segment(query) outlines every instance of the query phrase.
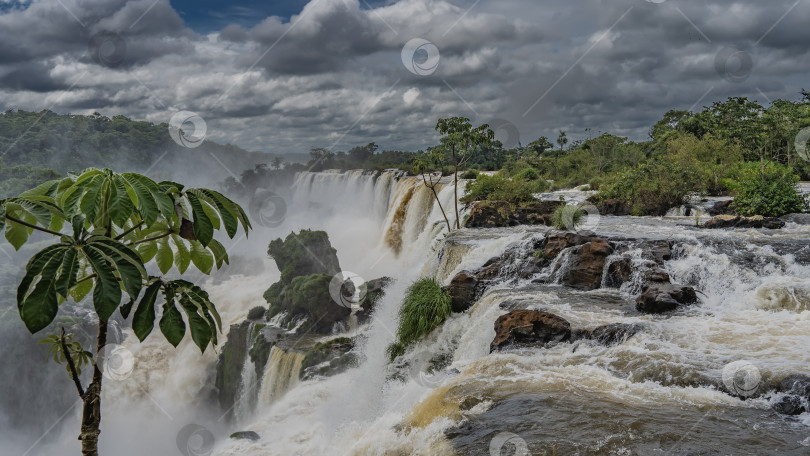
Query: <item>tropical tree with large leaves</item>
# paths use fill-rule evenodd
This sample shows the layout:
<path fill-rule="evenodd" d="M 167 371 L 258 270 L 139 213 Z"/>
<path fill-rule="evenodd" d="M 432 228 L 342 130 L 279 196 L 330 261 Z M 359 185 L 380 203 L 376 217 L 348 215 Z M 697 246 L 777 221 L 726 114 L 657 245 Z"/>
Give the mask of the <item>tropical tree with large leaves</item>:
<path fill-rule="evenodd" d="M 17 292 L 17 304 L 21 319 L 32 334 L 48 328 L 55 319 L 60 305 L 69 299 L 78 303 L 90 294 L 98 323 L 95 353 L 83 347 L 61 328 L 59 332 L 44 339 L 54 360 L 65 364 L 83 405 L 80 439 L 84 456 L 97 455 L 101 421 L 100 406 L 103 372 L 103 354 L 107 340 L 109 322 L 117 310 L 124 319 L 132 315 L 132 331 L 141 342 L 152 332 L 156 324 L 168 342 L 177 347 L 189 329 L 193 341 L 203 353 L 209 345 L 215 345 L 222 323 L 216 308 L 205 291 L 190 281 L 148 274 L 147 265 L 153 261 L 161 273 L 166 274 L 174 265 L 182 275 L 192 264 L 205 275 L 229 262 L 226 248 L 214 238 L 215 231 L 224 230 L 228 237 L 235 238 L 241 224 L 246 237 L 252 225 L 240 206 L 216 191 L 200 188 L 187 188 L 175 182 L 157 182 L 137 173 L 117 173 L 107 169 L 89 169 L 84 172 L 44 183 L 16 197 L 0 200 L 0 227 L 9 243 L 18 250 L 36 230 L 54 236 L 57 241 L 33 255 L 27 264 Z M 85 366 L 93 369 L 89 384 L 83 385 L 80 374 Z"/>
<path fill-rule="evenodd" d="M 463 170 L 475 151 L 480 147 L 490 147 L 494 138 L 494 133 L 486 123 L 474 128 L 467 117 L 453 117 L 438 120 L 435 129 L 442 135 L 441 144 L 436 150 L 445 152 L 445 160 L 448 160 L 453 169 L 454 185 L 454 207 L 456 218 L 455 223 L 456 229 L 460 228 L 460 215 L 458 205 L 458 182 L 459 172 Z"/>

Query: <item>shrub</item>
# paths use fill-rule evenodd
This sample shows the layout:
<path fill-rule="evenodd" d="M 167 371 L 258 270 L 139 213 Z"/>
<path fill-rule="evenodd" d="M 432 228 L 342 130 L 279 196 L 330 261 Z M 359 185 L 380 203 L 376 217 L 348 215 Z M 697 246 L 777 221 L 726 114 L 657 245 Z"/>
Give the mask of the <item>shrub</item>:
<path fill-rule="evenodd" d="M 541 178 L 540 174 L 538 170 L 534 168 L 525 168 L 513 177 L 515 178 L 513 179 L 520 180 L 533 181 Z"/>
<path fill-rule="evenodd" d="M 601 200 L 608 199 L 618 199 L 626 201 L 633 210 L 633 215 L 664 215 L 671 208 L 683 205 L 689 201 L 690 197 L 703 192 L 703 177 L 698 168 L 663 157 L 662 158 L 650 160 L 635 167 L 627 168 L 612 176 L 603 184 L 597 198 Z"/>
<path fill-rule="evenodd" d="M 472 180 L 477 178 L 479 174 L 477 170 L 471 169 L 470 169 L 461 174 L 460 177 L 463 179 L 468 179 Z"/>
<path fill-rule="evenodd" d="M 451 312 L 451 298 L 438 281 L 432 278 L 421 278 L 412 284 L 407 290 L 403 304 L 399 312 L 399 324 L 397 332 L 397 341 L 387 348 L 389 355 L 392 360 L 403 353 L 408 346 L 426 335 L 444 322 Z"/>
<path fill-rule="evenodd" d="M 552 215 L 552 226 L 559 230 L 574 230 L 581 222 L 583 215 L 583 211 L 579 206 L 565 204 L 557 207 Z"/>
<path fill-rule="evenodd" d="M 476 181 L 468 184 L 466 190 L 466 194 L 460 201 L 467 203 L 474 201 L 494 200 L 507 202 L 511 204 L 517 204 L 527 202 L 534 201 L 533 193 L 537 193 L 544 182 L 540 181 L 528 182 L 509 179 L 499 173 L 493 176 L 479 175 Z"/>
<path fill-rule="evenodd" d="M 760 163 L 753 162 L 745 164 L 735 183 L 734 188 L 737 192 L 734 201 L 735 211 L 740 214 L 748 216 L 755 215 L 771 216 L 776 217 L 795 212 L 800 212 L 806 208 L 807 204 L 796 188 L 799 178 L 792 169 L 784 165 L 772 162 L 767 164 L 763 167 Z"/>
<path fill-rule="evenodd" d="M 247 315 L 247 319 L 250 320 L 258 320 L 264 317 L 267 309 L 261 306 L 257 306 L 250 309 Z"/>

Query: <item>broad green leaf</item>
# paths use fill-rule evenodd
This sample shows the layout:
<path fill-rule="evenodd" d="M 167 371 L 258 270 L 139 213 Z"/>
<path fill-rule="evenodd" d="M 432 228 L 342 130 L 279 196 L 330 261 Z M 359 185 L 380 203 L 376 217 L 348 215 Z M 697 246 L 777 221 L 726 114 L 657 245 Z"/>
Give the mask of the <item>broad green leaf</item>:
<path fill-rule="evenodd" d="M 174 297 L 172 296 L 164 305 L 164 311 L 159 323 L 159 327 L 169 343 L 176 347 L 182 340 L 185 334 L 185 330 L 186 328 L 182 316 L 174 304 Z"/>
<path fill-rule="evenodd" d="M 157 246 L 157 253 L 155 257 L 156 262 L 161 272 L 165 274 L 171 269 L 174 255 L 170 246 L 169 245 L 167 236 L 155 241 Z"/>
<path fill-rule="evenodd" d="M 177 249 L 174 255 L 174 263 L 178 270 L 181 274 L 185 273 L 192 259 L 190 252 L 183 238 L 176 234 L 170 236 Z"/>
<path fill-rule="evenodd" d="M 61 180 L 58 179 L 45 182 L 32 189 L 26 191 L 20 194 L 19 197 L 38 196 L 47 196 L 52 197 L 55 190 L 60 184 Z"/>
<path fill-rule="evenodd" d="M 17 294 L 17 302 L 19 307 L 25 298 L 30 292 L 30 287 L 36 280 L 50 261 L 55 258 L 56 255 L 60 255 L 68 247 L 64 244 L 60 243 L 49 246 L 38 252 L 29 260 L 26 266 L 26 274 L 21 281 L 18 287 Z"/>
<path fill-rule="evenodd" d="M 66 298 L 69 296 L 69 290 L 76 285 L 78 272 L 80 267 L 78 251 L 72 246 L 68 247 L 63 256 L 61 267 L 58 275 L 56 276 L 54 286 L 57 293 Z"/>
<path fill-rule="evenodd" d="M 102 206 L 104 192 L 108 185 L 108 180 L 102 175 L 97 175 L 84 185 L 86 192 L 81 198 L 80 207 L 82 213 L 86 216 L 86 220 L 90 223 L 94 223 Z M 77 186 L 81 185 L 77 182 Z"/>
<path fill-rule="evenodd" d="M 174 208 L 174 203 L 171 197 L 165 193 L 158 189 L 157 190 L 153 190 L 149 189 L 155 201 L 160 212 L 166 220 L 171 221 L 176 218 L 176 214 Z"/>
<path fill-rule="evenodd" d="M 29 331 L 33 334 L 45 328 L 53 321 L 58 311 L 58 305 L 57 294 L 54 288 L 55 275 L 62 263 L 62 258 L 67 248 L 61 245 L 61 249 L 50 249 L 50 253 L 40 258 L 39 262 L 46 262 L 42 268 L 34 268 L 28 271 L 28 275 L 35 272 L 42 277 L 27 296 L 22 288 L 30 286 L 31 281 L 23 281 L 18 291 L 18 306 L 21 318 Z M 23 299 L 19 300 L 22 293 Z"/>
<path fill-rule="evenodd" d="M 78 283 L 69 291 L 70 295 L 73 299 L 77 303 L 82 301 L 93 288 L 93 280 L 87 280 Z"/>
<path fill-rule="evenodd" d="M 234 237 L 238 229 L 238 220 L 237 222 L 238 211 L 234 214 L 233 207 L 234 203 L 218 193 L 207 189 L 196 189 L 188 191 L 204 200 L 216 206 L 225 227 L 226 232 L 230 238 Z"/>
<path fill-rule="evenodd" d="M 153 193 L 159 191 L 154 183 L 143 177 L 133 173 L 125 173 L 120 176 L 126 182 L 132 200 L 133 193 L 136 198 L 134 200 L 137 204 L 138 211 L 147 227 L 155 223 L 160 212 Z"/>
<path fill-rule="evenodd" d="M 203 209 L 206 215 L 209 219 L 211 221 L 212 225 L 215 230 L 219 230 L 221 225 L 220 224 L 220 219 L 217 210 L 213 207 L 203 200 L 200 200 Z"/>
<path fill-rule="evenodd" d="M 83 251 L 94 272 L 98 276 L 94 279 L 95 283 L 93 291 L 93 300 L 95 309 L 99 317 L 103 321 L 108 321 L 120 303 L 122 296 L 122 291 L 114 274 L 112 269 L 107 263 L 103 254 L 97 249 L 86 245 Z"/>
<path fill-rule="evenodd" d="M 146 273 L 145 268 L 138 254 L 125 245 L 121 243 L 108 238 L 97 237 L 93 237 L 89 239 L 88 247 L 97 248 L 104 254 L 108 261 L 112 262 L 118 271 L 125 289 L 132 299 L 137 299 L 143 285 L 143 281 L 146 277 Z"/>
<path fill-rule="evenodd" d="M 193 220 L 193 228 L 195 236 L 199 242 L 203 243 L 203 246 L 207 246 L 213 236 L 214 231 L 212 222 L 205 213 L 202 203 L 193 194 L 186 194 L 191 207 Z"/>
<path fill-rule="evenodd" d="M 147 288 L 143 295 L 133 316 L 132 326 L 133 331 L 141 342 L 150 334 L 154 327 L 155 321 L 155 304 L 157 296 L 162 286 L 162 282 L 158 280 Z"/>
<path fill-rule="evenodd" d="M 200 271 L 206 274 L 210 274 L 214 264 L 214 257 L 212 253 L 207 250 L 198 242 L 191 242 L 191 260 Z"/>
<path fill-rule="evenodd" d="M 6 211 L 4 203 L 0 203 L 0 232 L 4 229 L 6 221 Z"/>
<path fill-rule="evenodd" d="M 192 339 L 203 353 L 211 340 L 212 328 L 205 319 L 197 313 L 197 308 L 194 306 L 189 304 L 185 304 L 182 306 L 188 317 L 189 325 Z"/>
<path fill-rule="evenodd" d="M 114 176 L 111 183 L 108 204 L 108 213 L 113 223 L 119 227 L 123 227 L 129 219 L 135 209 L 135 207 L 128 194 L 123 180 L 119 176 Z"/>
<path fill-rule="evenodd" d="M 11 222 L 7 224 L 7 228 L 5 232 L 5 237 L 12 246 L 18 251 L 24 243 L 28 240 L 31 230 L 23 225 L 15 222 Z"/>
<path fill-rule="evenodd" d="M 153 259 L 157 253 L 158 249 L 157 243 L 154 241 L 138 244 L 135 249 L 140 256 L 143 262 L 147 263 Z"/>
<path fill-rule="evenodd" d="M 119 311 L 122 317 L 126 319 L 129 315 L 135 302 L 135 300 L 130 299 L 129 301 L 119 307 Z"/>
<path fill-rule="evenodd" d="M 221 268 L 223 263 L 229 264 L 229 258 L 226 250 L 222 244 L 215 239 L 212 239 L 207 248 L 213 253 L 216 263 L 217 269 Z"/>

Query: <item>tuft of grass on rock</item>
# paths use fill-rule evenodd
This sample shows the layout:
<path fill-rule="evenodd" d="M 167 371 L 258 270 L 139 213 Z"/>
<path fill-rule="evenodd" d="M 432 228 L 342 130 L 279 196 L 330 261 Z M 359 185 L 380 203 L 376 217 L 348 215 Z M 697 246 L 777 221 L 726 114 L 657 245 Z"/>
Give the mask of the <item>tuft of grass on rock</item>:
<path fill-rule="evenodd" d="M 552 215 L 551 223 L 553 227 L 559 230 L 573 230 L 581 223 L 583 215 L 582 209 L 578 206 L 566 204 L 558 207 Z"/>
<path fill-rule="evenodd" d="M 399 312 L 399 326 L 397 332 L 397 341 L 388 347 L 388 353 L 391 360 L 404 353 L 409 346 L 429 333 L 444 322 L 451 313 L 451 298 L 438 281 L 433 278 L 421 278 L 413 283 L 408 289 L 402 306 Z"/>

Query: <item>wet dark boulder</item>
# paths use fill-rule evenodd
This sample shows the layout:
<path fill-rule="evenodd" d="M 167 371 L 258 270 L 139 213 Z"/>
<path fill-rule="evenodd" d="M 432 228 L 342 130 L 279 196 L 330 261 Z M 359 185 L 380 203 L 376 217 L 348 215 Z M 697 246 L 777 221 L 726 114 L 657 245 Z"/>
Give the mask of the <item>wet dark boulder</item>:
<path fill-rule="evenodd" d="M 359 323 L 363 323 L 369 319 L 376 305 L 385 293 L 385 288 L 393 282 L 393 279 L 389 277 L 383 277 L 365 282 L 365 296 L 360 303 L 360 312 L 357 314 Z M 346 285 L 352 284 L 352 280 L 347 280 Z M 350 296 L 354 295 L 352 292 Z"/>
<path fill-rule="evenodd" d="M 808 406 L 810 403 L 810 376 L 801 374 L 793 374 L 783 379 L 779 384 L 777 390 L 785 394 L 771 406 L 777 413 L 788 415 L 797 415 L 805 412 L 809 410 Z"/>
<path fill-rule="evenodd" d="M 654 314 L 668 312 L 676 309 L 682 305 L 692 304 L 697 302 L 697 296 L 695 291 L 692 287 L 674 284 L 662 283 L 646 285 L 643 289 L 642 294 L 636 299 L 636 309 L 640 312 Z"/>
<path fill-rule="evenodd" d="M 500 275 L 500 270 L 505 260 L 505 257 L 493 257 L 486 262 L 482 267 L 475 271 L 474 275 L 476 279 L 480 281 L 491 280 L 496 278 Z"/>
<path fill-rule="evenodd" d="M 607 287 L 616 288 L 620 288 L 622 284 L 631 280 L 634 269 L 632 261 L 630 258 L 624 257 L 615 260 L 610 263 L 606 272 L 605 283 Z"/>
<path fill-rule="evenodd" d="M 247 440 L 256 441 L 260 439 L 259 434 L 253 431 L 238 431 L 240 432 L 235 432 L 230 435 L 230 439 L 241 440 Z"/>
<path fill-rule="evenodd" d="M 613 323 L 611 324 L 603 325 L 596 328 L 590 333 L 590 338 L 600 344 L 607 346 L 617 345 L 625 342 L 630 338 L 644 329 L 644 325 L 637 323 Z"/>
<path fill-rule="evenodd" d="M 605 266 L 607 258 L 614 250 L 613 245 L 605 239 L 597 238 L 578 247 L 572 252 L 570 268 L 564 272 L 561 280 L 563 284 L 581 290 L 593 290 L 599 288 L 602 282 L 602 276 Z"/>
<path fill-rule="evenodd" d="M 785 221 L 775 217 L 764 217 L 760 215 L 749 217 L 734 215 L 718 215 L 706 222 L 703 227 L 709 229 L 738 228 L 754 228 L 779 229 L 785 226 Z"/>
<path fill-rule="evenodd" d="M 616 199 L 605 199 L 607 200 L 598 201 L 596 205 L 601 215 L 625 216 L 631 214 L 631 208 L 626 200 Z"/>
<path fill-rule="evenodd" d="M 709 215 L 713 216 L 729 214 L 734 214 L 733 200 L 724 200 L 715 202 L 707 211 Z"/>
<path fill-rule="evenodd" d="M 456 274 L 445 289 L 451 297 L 451 306 L 453 312 L 463 312 L 469 309 L 475 302 L 477 295 L 479 281 L 473 273 L 465 270 Z"/>
<path fill-rule="evenodd" d="M 642 249 L 644 258 L 648 259 L 655 262 L 660 265 L 663 265 L 665 261 L 668 261 L 672 259 L 672 243 L 667 240 L 652 240 L 640 243 L 638 247 Z"/>
<path fill-rule="evenodd" d="M 590 237 L 581 235 L 573 232 L 561 232 L 556 231 L 552 232 L 549 232 L 541 242 L 538 247 L 542 252 L 542 256 L 546 259 L 550 260 L 553 259 L 559 255 L 561 251 L 567 248 L 581 245 L 589 241 Z"/>
<path fill-rule="evenodd" d="M 358 358 L 354 351 L 355 345 L 355 339 L 343 337 L 341 337 L 318 343 L 308 350 L 302 362 L 300 376 L 302 380 L 307 380 L 318 377 L 327 377 L 339 374 L 358 364 Z"/>
<path fill-rule="evenodd" d="M 494 324 L 496 335 L 490 346 L 490 352 L 510 347 L 533 346 L 541 346 L 570 340 L 571 334 L 571 329 L 568 321 L 554 314 L 533 310 L 515 310 L 499 317 Z"/>

